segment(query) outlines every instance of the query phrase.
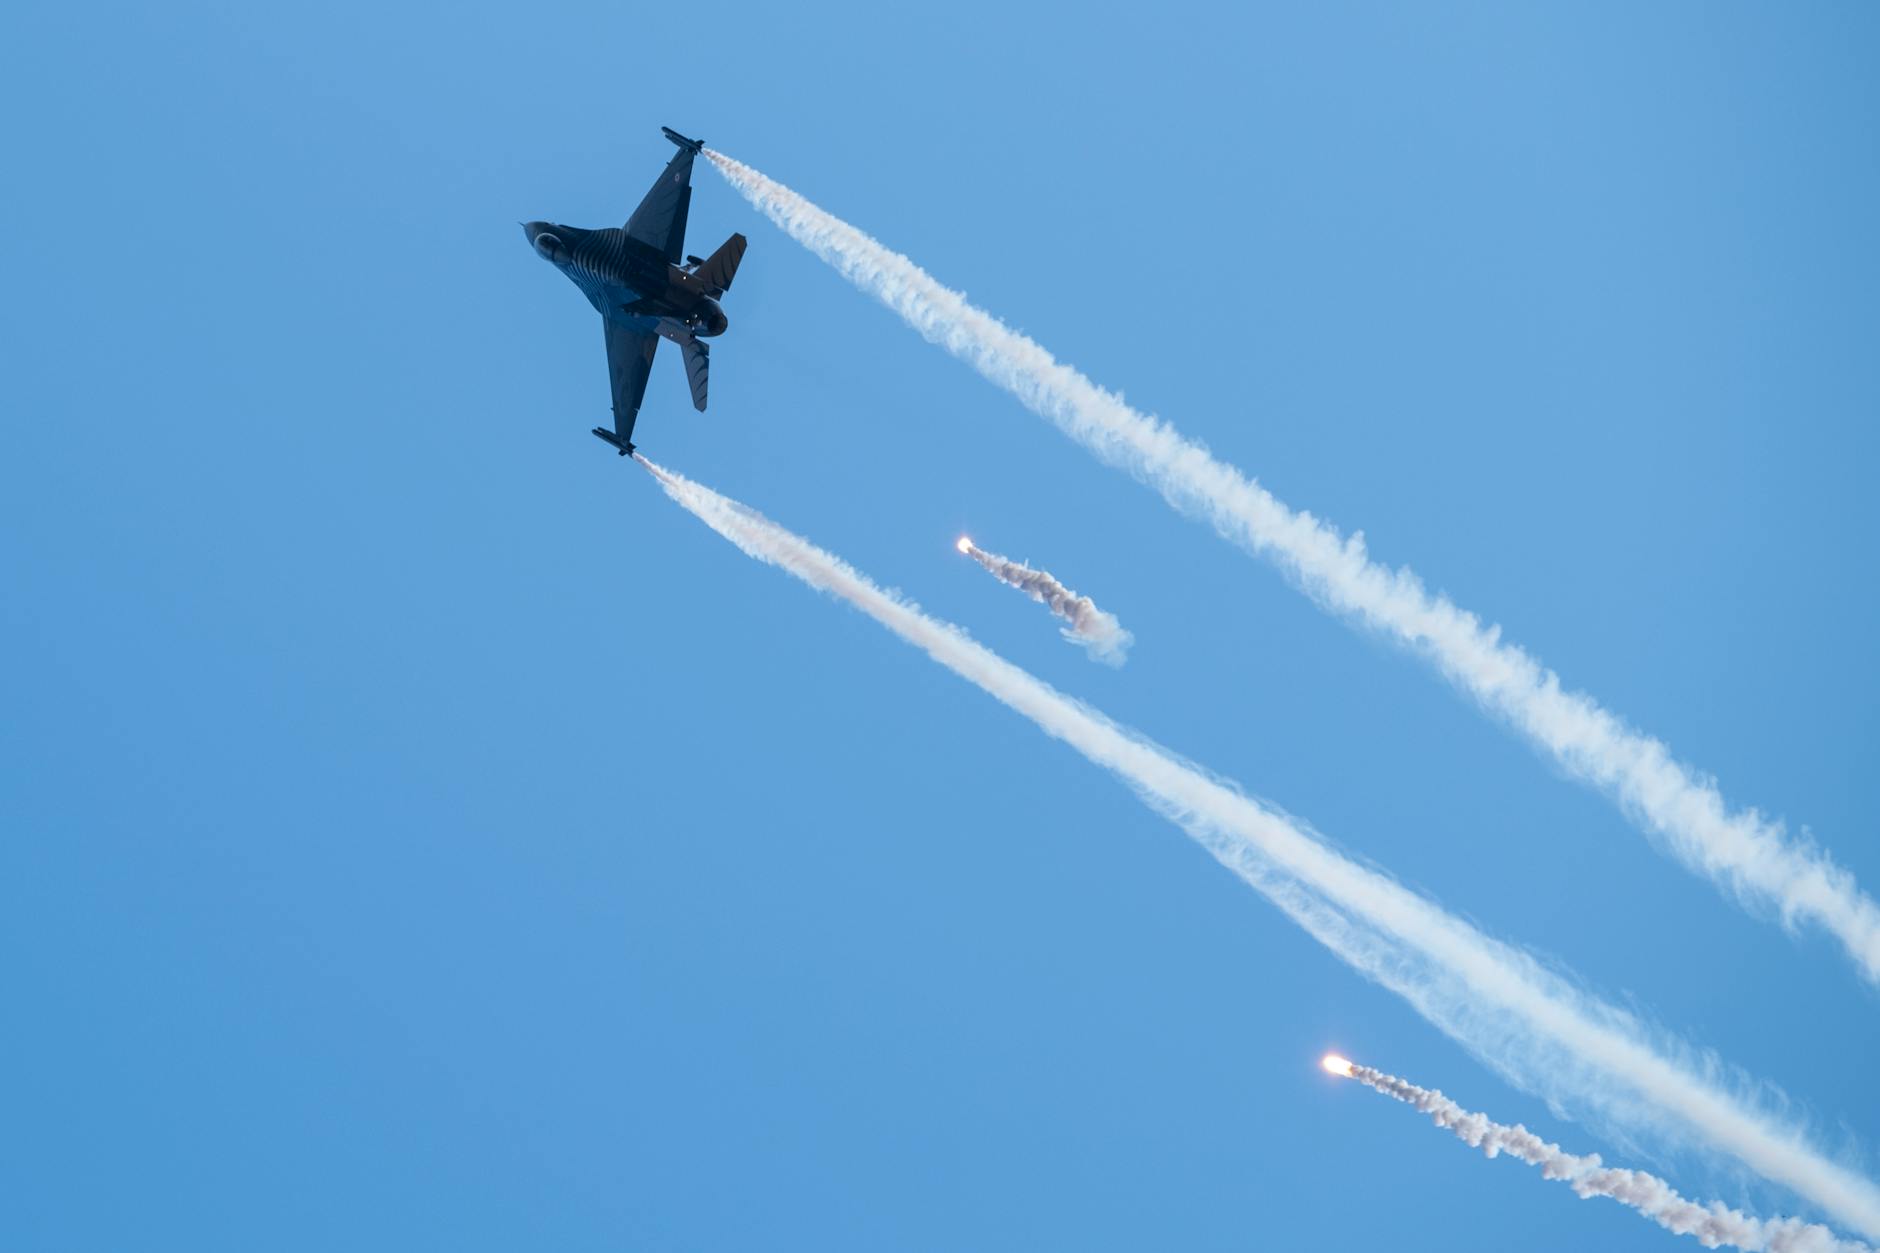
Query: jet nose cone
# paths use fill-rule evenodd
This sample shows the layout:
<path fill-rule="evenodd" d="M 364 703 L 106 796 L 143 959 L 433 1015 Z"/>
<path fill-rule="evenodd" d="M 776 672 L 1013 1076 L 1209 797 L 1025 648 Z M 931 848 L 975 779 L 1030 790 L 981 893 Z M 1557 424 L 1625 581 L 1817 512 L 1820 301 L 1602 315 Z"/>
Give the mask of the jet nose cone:
<path fill-rule="evenodd" d="M 540 221 L 534 221 L 522 224 L 525 236 L 538 253 L 545 259 L 557 263 L 565 253 L 565 245 L 558 235 L 554 233 L 553 224 Z"/>

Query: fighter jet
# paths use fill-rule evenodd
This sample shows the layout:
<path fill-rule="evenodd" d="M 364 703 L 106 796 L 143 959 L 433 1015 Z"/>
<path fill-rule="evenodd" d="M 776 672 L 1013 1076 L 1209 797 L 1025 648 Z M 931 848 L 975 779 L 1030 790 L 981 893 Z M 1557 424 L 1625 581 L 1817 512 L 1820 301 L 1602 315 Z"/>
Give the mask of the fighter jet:
<path fill-rule="evenodd" d="M 602 316 L 611 382 L 614 430 L 597 427 L 591 432 L 627 456 L 635 450 L 631 438 L 659 339 L 670 339 L 681 347 L 695 409 L 706 409 L 709 355 L 705 340 L 723 334 L 729 322 L 717 301 L 729 288 L 746 248 L 745 236 L 735 233 L 707 259 L 682 254 L 691 190 L 689 175 L 702 143 L 662 127 L 664 135 L 680 149 L 622 228 L 586 229 L 538 221 L 523 224 L 531 246 L 579 287 Z"/>

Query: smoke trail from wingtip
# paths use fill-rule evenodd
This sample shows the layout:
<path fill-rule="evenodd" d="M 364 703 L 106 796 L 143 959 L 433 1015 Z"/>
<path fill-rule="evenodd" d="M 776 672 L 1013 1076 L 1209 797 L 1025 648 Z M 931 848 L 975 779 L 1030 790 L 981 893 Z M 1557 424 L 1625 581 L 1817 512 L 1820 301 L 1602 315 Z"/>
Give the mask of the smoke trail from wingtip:
<path fill-rule="evenodd" d="M 1114 666 L 1122 665 L 1133 637 L 1113 615 L 1100 609 L 1090 597 L 1081 595 L 1066 587 L 1050 573 L 985 549 L 963 536 L 958 542 L 959 551 L 969 556 L 1000 581 L 1025 593 L 1068 624 L 1062 633 L 1065 638 L 1083 646 L 1093 658 Z"/>
<path fill-rule="evenodd" d="M 1826 1227 L 1793 1218 L 1759 1219 L 1714 1201 L 1703 1205 L 1683 1197 L 1666 1180 L 1645 1171 L 1607 1167 L 1598 1154 L 1571 1154 L 1520 1125 L 1506 1125 L 1465 1109 L 1439 1091 L 1427 1089 L 1371 1067 L 1327 1057 L 1326 1069 L 1352 1078 L 1427 1115 L 1434 1124 L 1491 1158 L 1504 1153 L 1540 1169 L 1545 1178 L 1566 1183 L 1581 1198 L 1606 1197 L 1625 1205 L 1673 1233 L 1692 1236 L 1706 1247 L 1729 1245 L 1754 1253 L 1875 1253 L 1869 1244 L 1842 1239 Z"/>
<path fill-rule="evenodd" d="M 1485 934 L 1379 871 L 1344 856 L 1301 824 L 1051 687 L 895 593 L 883 590 L 851 566 L 758 513 L 636 455 L 670 497 L 751 557 L 777 567 L 850 605 L 1126 782 L 1147 805 L 1173 822 L 1352 968 L 1406 1000 L 1419 1014 L 1512 1080 L 1548 1098 L 1623 1124 L 1697 1139 L 1812 1201 L 1867 1235 L 1880 1235 L 1880 1187 L 1817 1151 L 1797 1129 L 1731 1095 L 1710 1078 L 1716 1060 L 1655 1037 L 1630 1014 L 1598 1000 L 1519 950 Z"/>
<path fill-rule="evenodd" d="M 1311 514 L 1293 510 L 1251 479 L 1159 419 L 1144 414 L 933 278 L 910 260 L 751 167 L 708 148 L 705 155 L 736 190 L 794 239 L 891 309 L 930 342 L 942 346 L 1107 462 L 1156 488 L 1177 509 L 1207 519 L 1224 538 L 1279 565 L 1321 604 L 1388 634 L 1426 655 L 1441 672 L 1544 749 L 1568 773 L 1608 793 L 1630 817 L 1688 867 L 1709 877 L 1748 905 L 1774 907 L 1786 926 L 1808 920 L 1835 936 L 1869 982 L 1880 983 L 1880 908 L 1830 856 L 1753 809 L 1731 809 L 1714 783 L 1674 759 L 1665 743 L 1632 729 L 1585 694 L 1564 689 L 1557 676 L 1520 648 L 1500 640 L 1500 630 L 1425 588 L 1413 571 L 1389 569 L 1371 560 L 1360 535 L 1347 536 Z"/>

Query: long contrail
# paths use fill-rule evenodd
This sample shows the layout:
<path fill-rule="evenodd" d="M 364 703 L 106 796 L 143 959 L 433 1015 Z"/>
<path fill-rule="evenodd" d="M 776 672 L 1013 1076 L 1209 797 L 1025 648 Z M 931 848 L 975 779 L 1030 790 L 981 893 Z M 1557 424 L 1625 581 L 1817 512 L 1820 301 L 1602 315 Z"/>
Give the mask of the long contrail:
<path fill-rule="evenodd" d="M 969 556 L 1000 581 L 1027 594 L 1068 624 L 1062 633 L 1067 639 L 1083 646 L 1092 657 L 1112 665 L 1121 665 L 1134 638 L 1113 615 L 1100 609 L 1091 598 L 1072 591 L 1050 573 L 980 547 L 963 535 L 957 544 L 959 551 Z"/>
<path fill-rule="evenodd" d="M 1321 1063 L 1331 1073 L 1352 1078 L 1427 1115 L 1433 1123 L 1491 1158 L 1505 1153 L 1541 1170 L 1544 1178 L 1566 1183 L 1580 1198 L 1607 1197 L 1626 1206 L 1675 1234 L 1693 1236 L 1706 1247 L 1729 1245 L 1755 1253 L 1875 1253 L 1866 1243 L 1843 1240 L 1826 1227 L 1793 1218 L 1759 1219 L 1714 1201 L 1703 1205 L 1681 1196 L 1666 1180 L 1644 1171 L 1607 1167 L 1598 1154 L 1574 1155 L 1519 1125 L 1502 1124 L 1464 1108 L 1441 1093 L 1333 1054 Z"/>
<path fill-rule="evenodd" d="M 1649 1110 L 1653 1129 L 1696 1137 L 1811 1201 L 1863 1234 L 1880 1235 L 1880 1187 L 1819 1153 L 1800 1133 L 1736 1098 L 1708 1078 L 1716 1061 L 1653 1038 L 1634 1017 L 1587 994 L 1525 954 L 1483 933 L 1382 873 L 1346 858 L 1302 825 L 1051 687 L 895 593 L 883 590 L 840 559 L 746 507 L 639 457 L 670 497 L 746 553 L 846 602 L 1129 784 L 1148 805 L 1171 820 L 1354 968 L 1407 1000 L 1421 1015 L 1516 1082 L 1551 1099 L 1590 1108 L 1616 1122 L 1635 1122 Z"/>
<path fill-rule="evenodd" d="M 1746 905 L 1775 907 L 1786 926 L 1809 920 L 1838 938 L 1868 981 L 1880 984 L 1880 907 L 1824 852 L 1753 809 L 1731 809 L 1713 782 L 1674 759 L 1665 743 L 1634 730 L 1583 693 L 1563 689 L 1557 676 L 1520 648 L 1500 640 L 1500 630 L 1427 589 L 1408 568 L 1392 570 L 1369 560 L 1361 535 L 1347 536 L 1309 513 L 1294 511 L 1255 482 L 1161 420 L 1145 415 L 928 275 L 911 261 L 742 162 L 708 149 L 706 156 L 734 187 L 792 237 L 895 312 L 929 341 L 942 346 L 1111 465 L 1125 468 L 1182 511 L 1200 515 L 1228 540 L 1274 561 L 1318 601 L 1424 652 L 1444 674 L 1547 751 L 1566 771 L 1614 796 L 1623 810 L 1684 863 L 1733 891 Z"/>

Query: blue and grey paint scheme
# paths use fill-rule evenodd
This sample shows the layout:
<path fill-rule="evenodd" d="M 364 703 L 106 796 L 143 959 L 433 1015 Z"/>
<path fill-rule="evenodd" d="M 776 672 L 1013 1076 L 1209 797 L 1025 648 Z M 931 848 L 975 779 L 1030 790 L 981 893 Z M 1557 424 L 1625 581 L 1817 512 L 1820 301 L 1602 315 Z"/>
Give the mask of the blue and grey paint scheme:
<path fill-rule="evenodd" d="M 614 429 L 596 428 L 593 433 L 627 456 L 634 448 L 631 438 L 659 340 L 669 339 L 681 348 L 695 409 L 706 409 L 709 362 L 707 339 L 723 334 L 729 323 L 719 301 L 730 286 L 746 248 L 745 236 L 734 234 L 707 259 L 683 254 L 691 191 L 690 172 L 703 143 L 662 128 L 679 150 L 622 228 L 587 229 L 540 221 L 524 223 L 525 234 L 536 253 L 569 277 L 601 315 L 607 347 L 614 416 Z"/>

